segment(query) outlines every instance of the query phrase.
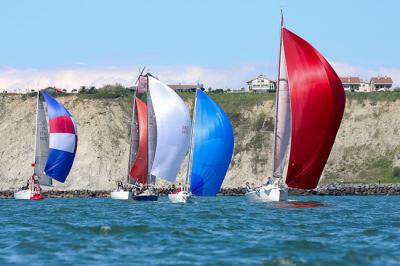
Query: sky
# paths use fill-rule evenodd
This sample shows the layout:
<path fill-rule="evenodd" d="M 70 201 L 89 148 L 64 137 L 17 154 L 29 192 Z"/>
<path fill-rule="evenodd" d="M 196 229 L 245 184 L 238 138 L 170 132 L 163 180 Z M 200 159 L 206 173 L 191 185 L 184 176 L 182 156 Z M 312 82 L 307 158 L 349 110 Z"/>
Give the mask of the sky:
<path fill-rule="evenodd" d="M 155 0 L 138 1 L 134 0 L 1 0 L 0 5 L 1 14 L 0 19 L 0 90 L 35 89 L 54 86 L 70 90 L 82 86 L 99 86 L 116 83 L 131 86 L 137 78 L 138 68 L 144 66 L 166 83 L 184 83 L 195 84 L 199 79 L 206 87 L 236 89 L 246 86 L 246 81 L 264 73 L 272 79 L 276 79 L 280 28 L 280 9 L 283 9 L 286 27 L 308 41 L 327 58 L 339 75 L 355 75 L 367 80 L 374 75 L 387 75 L 392 77 L 396 85 L 400 85 L 400 0 L 338 0 L 332 1 L 310 0 Z"/>

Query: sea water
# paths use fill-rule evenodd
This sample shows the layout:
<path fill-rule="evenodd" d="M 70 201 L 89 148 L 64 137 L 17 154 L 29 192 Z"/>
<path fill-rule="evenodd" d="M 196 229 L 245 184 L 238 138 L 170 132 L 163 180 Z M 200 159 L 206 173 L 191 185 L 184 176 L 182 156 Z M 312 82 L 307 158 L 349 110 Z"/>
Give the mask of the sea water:
<path fill-rule="evenodd" d="M 326 197 L 313 196 L 309 197 L 292 197 L 289 203 L 250 203 L 243 197 L 213 197 L 197 198 L 193 204 L 171 204 L 166 197 L 161 197 L 158 202 L 117 201 L 109 199 L 47 199 L 39 201 L 0 200 L 0 265 L 170 265 L 236 265 L 240 264 L 257 265 L 400 265 L 400 196 L 360 196 Z"/>

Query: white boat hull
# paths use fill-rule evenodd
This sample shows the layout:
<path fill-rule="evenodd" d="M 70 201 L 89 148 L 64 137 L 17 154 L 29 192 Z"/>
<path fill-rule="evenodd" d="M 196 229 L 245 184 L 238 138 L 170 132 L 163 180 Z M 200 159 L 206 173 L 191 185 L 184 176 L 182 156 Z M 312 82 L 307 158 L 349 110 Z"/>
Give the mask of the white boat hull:
<path fill-rule="evenodd" d="M 31 198 L 31 191 L 30 189 L 28 190 L 21 190 L 14 193 L 14 198 L 20 200 L 30 200 Z"/>
<path fill-rule="evenodd" d="M 115 200 L 131 200 L 132 198 L 132 192 L 130 191 L 115 191 L 111 192 L 111 198 Z"/>
<path fill-rule="evenodd" d="M 287 201 L 288 196 L 288 192 L 287 188 L 278 187 L 271 185 L 267 185 L 269 186 L 264 186 L 254 191 L 248 192 L 245 195 L 248 200 L 255 202 L 272 202 Z"/>
<path fill-rule="evenodd" d="M 168 195 L 169 200 L 173 203 L 186 203 L 190 201 L 192 197 L 191 193 L 184 191 L 182 191 L 180 192 Z"/>

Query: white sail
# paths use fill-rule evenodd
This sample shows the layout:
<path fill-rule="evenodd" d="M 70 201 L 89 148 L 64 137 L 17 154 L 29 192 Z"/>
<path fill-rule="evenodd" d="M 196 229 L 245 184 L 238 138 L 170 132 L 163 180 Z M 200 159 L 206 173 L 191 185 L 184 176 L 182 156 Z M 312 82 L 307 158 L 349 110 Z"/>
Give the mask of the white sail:
<path fill-rule="evenodd" d="M 278 83 L 276 102 L 275 133 L 275 137 L 273 165 L 273 176 L 281 179 L 286 164 L 287 158 L 287 154 L 290 142 L 291 132 L 291 120 L 290 99 L 290 95 L 288 81 L 287 69 L 283 43 L 281 43 L 280 56 L 279 76 Z"/>
<path fill-rule="evenodd" d="M 148 124 L 147 122 L 148 130 L 148 172 L 149 170 L 148 179 L 148 184 L 153 185 L 154 185 L 156 181 L 155 178 L 151 172 L 152 167 L 155 156 L 157 141 L 157 128 L 156 119 L 155 115 L 151 96 L 149 92 L 147 94 L 147 106 Z M 149 80 L 152 77 L 148 77 Z"/>
<path fill-rule="evenodd" d="M 148 85 L 156 120 L 157 130 L 157 141 L 154 159 L 151 170 L 151 174 L 169 181 L 174 182 L 175 180 L 181 164 L 189 148 L 191 124 L 189 111 L 182 99 L 169 87 L 153 77 L 148 77 L 149 83 Z"/>
<path fill-rule="evenodd" d="M 35 156 L 35 165 L 34 172 L 38 177 L 40 185 L 51 186 L 52 184 L 52 179 L 44 174 L 45 166 L 48 158 L 49 138 L 47 123 L 42 97 L 38 96 L 37 109 L 36 127 Z"/>

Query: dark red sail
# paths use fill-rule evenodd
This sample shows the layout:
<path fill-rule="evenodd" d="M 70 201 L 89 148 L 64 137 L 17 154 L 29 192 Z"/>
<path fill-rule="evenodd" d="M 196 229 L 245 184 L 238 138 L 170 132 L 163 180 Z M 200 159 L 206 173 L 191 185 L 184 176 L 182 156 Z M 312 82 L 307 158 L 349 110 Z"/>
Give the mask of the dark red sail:
<path fill-rule="evenodd" d="M 287 69 L 290 95 L 291 117 L 292 121 L 290 153 L 286 183 L 290 187 L 304 189 L 312 189 L 316 187 L 328 158 L 335 140 L 342 118 L 345 106 L 345 93 L 341 82 L 334 70 L 323 56 L 313 47 L 307 42 L 287 29 L 282 28 L 283 47 L 285 54 Z"/>
<path fill-rule="evenodd" d="M 147 183 L 148 167 L 148 145 L 147 122 L 147 108 L 146 104 L 142 101 L 136 97 L 136 110 L 138 121 L 139 138 L 139 142 L 135 160 L 130 171 L 130 176 L 140 183 L 145 184 Z"/>

